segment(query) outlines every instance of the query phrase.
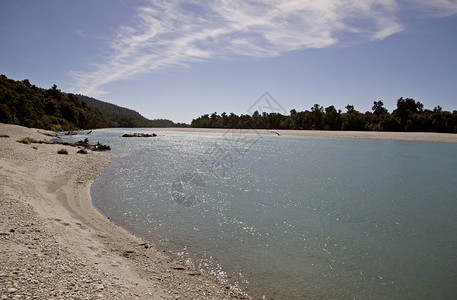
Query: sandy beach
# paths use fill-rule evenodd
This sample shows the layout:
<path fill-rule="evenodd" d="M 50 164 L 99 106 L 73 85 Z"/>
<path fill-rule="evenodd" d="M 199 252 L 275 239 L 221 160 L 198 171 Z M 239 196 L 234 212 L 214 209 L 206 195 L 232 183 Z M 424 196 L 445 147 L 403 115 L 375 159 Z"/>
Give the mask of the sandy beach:
<path fill-rule="evenodd" d="M 227 286 L 217 282 L 194 270 L 148 243 L 128 233 L 97 212 L 92 206 L 89 191 L 90 186 L 94 179 L 102 173 L 115 155 L 109 153 L 91 152 L 77 155 L 78 148 L 68 146 L 39 144 L 22 144 L 15 141 L 27 137 L 42 141 L 51 138 L 42 134 L 44 130 L 30 129 L 13 125 L 0 124 L 0 203 L 2 214 L 0 221 L 0 294 L 3 299 L 48 299 L 52 298 L 67 299 L 239 299 L 243 297 Z M 67 149 L 68 155 L 56 154 L 61 147 Z"/>

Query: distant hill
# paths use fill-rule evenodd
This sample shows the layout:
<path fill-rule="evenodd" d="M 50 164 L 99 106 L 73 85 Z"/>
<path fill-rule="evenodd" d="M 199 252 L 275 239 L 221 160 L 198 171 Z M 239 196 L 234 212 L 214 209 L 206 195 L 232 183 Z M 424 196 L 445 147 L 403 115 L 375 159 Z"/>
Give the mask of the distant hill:
<path fill-rule="evenodd" d="M 183 127 L 189 126 L 188 125 L 179 123 L 177 124 L 171 121 L 172 120 L 160 119 L 150 120 L 142 116 L 141 114 L 134 110 L 126 108 L 110 103 L 106 102 L 90 97 L 78 94 L 77 97 L 81 102 L 86 104 L 89 108 L 94 109 L 100 111 L 102 115 L 107 117 L 114 118 L 120 125 L 116 127 Z"/>
<path fill-rule="evenodd" d="M 57 131 L 63 130 L 93 129 L 98 128 L 121 127 L 127 128 L 136 127 L 183 127 L 189 125 L 183 124 L 176 124 L 169 120 L 149 120 L 142 116 L 136 111 L 105 102 L 100 101 L 86 96 L 61 92 L 55 84 L 49 89 L 40 88 L 30 83 L 28 79 L 20 81 L 9 79 L 3 74 L 0 77 L 0 122 L 45 129 Z"/>
<path fill-rule="evenodd" d="M 126 108 L 118 106 L 114 104 L 106 102 L 90 97 L 78 94 L 76 94 L 77 98 L 82 102 L 86 102 L 87 106 L 93 109 L 98 110 L 105 116 L 119 117 L 132 119 L 136 119 L 140 121 L 149 121 L 147 119 L 137 112 L 131 109 Z"/>

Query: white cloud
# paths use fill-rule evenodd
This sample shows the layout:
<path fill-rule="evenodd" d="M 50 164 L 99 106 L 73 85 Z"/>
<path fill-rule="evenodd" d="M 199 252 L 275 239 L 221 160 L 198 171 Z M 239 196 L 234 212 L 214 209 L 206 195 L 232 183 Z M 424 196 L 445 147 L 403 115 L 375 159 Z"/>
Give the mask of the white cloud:
<path fill-rule="evenodd" d="M 81 72 L 71 72 L 75 79 L 75 92 L 96 96 L 107 92 L 102 88 L 105 84 L 119 80 L 132 78 L 139 74 L 174 65 L 185 66 L 189 63 L 218 58 L 227 59 L 238 56 L 272 57 L 288 52 L 311 48 L 318 48 L 384 39 L 405 29 L 405 25 L 400 22 L 402 11 L 410 8 L 424 16 L 445 16 L 457 13 L 457 2 L 452 0 L 349 0 L 266 0 L 262 1 L 222 0 L 191 0 L 185 1 L 179 0 L 167 2 L 151 0 L 149 4 L 138 8 L 131 24 L 120 26 L 109 46 L 109 53 L 105 62 L 93 66 L 95 71 Z"/>

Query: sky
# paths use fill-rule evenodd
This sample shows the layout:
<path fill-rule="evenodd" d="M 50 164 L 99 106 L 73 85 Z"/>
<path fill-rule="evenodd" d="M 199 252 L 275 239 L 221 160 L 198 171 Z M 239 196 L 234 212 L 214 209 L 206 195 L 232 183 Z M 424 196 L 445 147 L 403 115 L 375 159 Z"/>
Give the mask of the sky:
<path fill-rule="evenodd" d="M 216 112 L 246 114 L 265 92 L 269 93 L 287 114 L 292 108 L 298 111 L 309 110 L 316 103 L 325 107 L 332 105 L 344 112 L 347 104 L 353 105 L 360 112 L 370 111 L 374 101 L 382 101 L 390 113 L 395 108 L 397 99 L 409 97 L 424 104 L 425 108 L 432 109 L 438 105 L 449 111 L 457 110 L 457 0 L 271 0 L 241 1 L 235 0 L 167 1 L 145 0 L 43 0 L 37 1 L 15 0 L 0 0 L 0 73 L 16 80 L 28 79 L 38 87 L 49 88 L 55 83 L 62 91 L 82 94 L 136 110 L 149 119 L 163 118 L 188 123 L 201 115 Z"/>

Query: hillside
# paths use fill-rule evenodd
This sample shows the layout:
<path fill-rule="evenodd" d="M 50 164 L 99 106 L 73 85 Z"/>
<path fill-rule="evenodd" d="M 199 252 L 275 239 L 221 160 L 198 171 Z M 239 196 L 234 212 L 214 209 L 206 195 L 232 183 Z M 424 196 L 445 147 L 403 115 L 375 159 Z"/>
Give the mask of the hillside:
<path fill-rule="evenodd" d="M 4 75 L 0 75 L 0 122 L 45 129 L 57 131 L 62 130 L 70 130 L 104 128 L 115 127 L 166 127 L 187 126 L 184 124 L 176 124 L 169 120 L 148 120 L 142 116 L 136 111 L 98 100 L 81 95 L 77 95 L 61 92 L 55 84 L 49 89 L 39 88 L 32 84 L 26 79 L 19 81 L 9 79 Z"/>
<path fill-rule="evenodd" d="M 77 98 L 82 102 L 86 103 L 88 107 L 100 111 L 104 116 L 119 117 L 130 119 L 136 119 L 139 121 L 143 121 L 145 122 L 149 120 L 147 119 L 137 112 L 131 109 L 126 108 L 122 107 L 90 97 L 78 94 L 76 94 Z"/>
<path fill-rule="evenodd" d="M 103 116 L 113 118 L 120 124 L 115 127 L 185 127 L 187 124 L 176 124 L 170 120 L 160 119 L 150 120 L 142 116 L 141 114 L 134 110 L 126 108 L 110 103 L 106 102 L 90 97 L 78 94 L 77 97 L 81 102 L 87 104 L 88 108 L 94 109 L 100 111 Z"/>

